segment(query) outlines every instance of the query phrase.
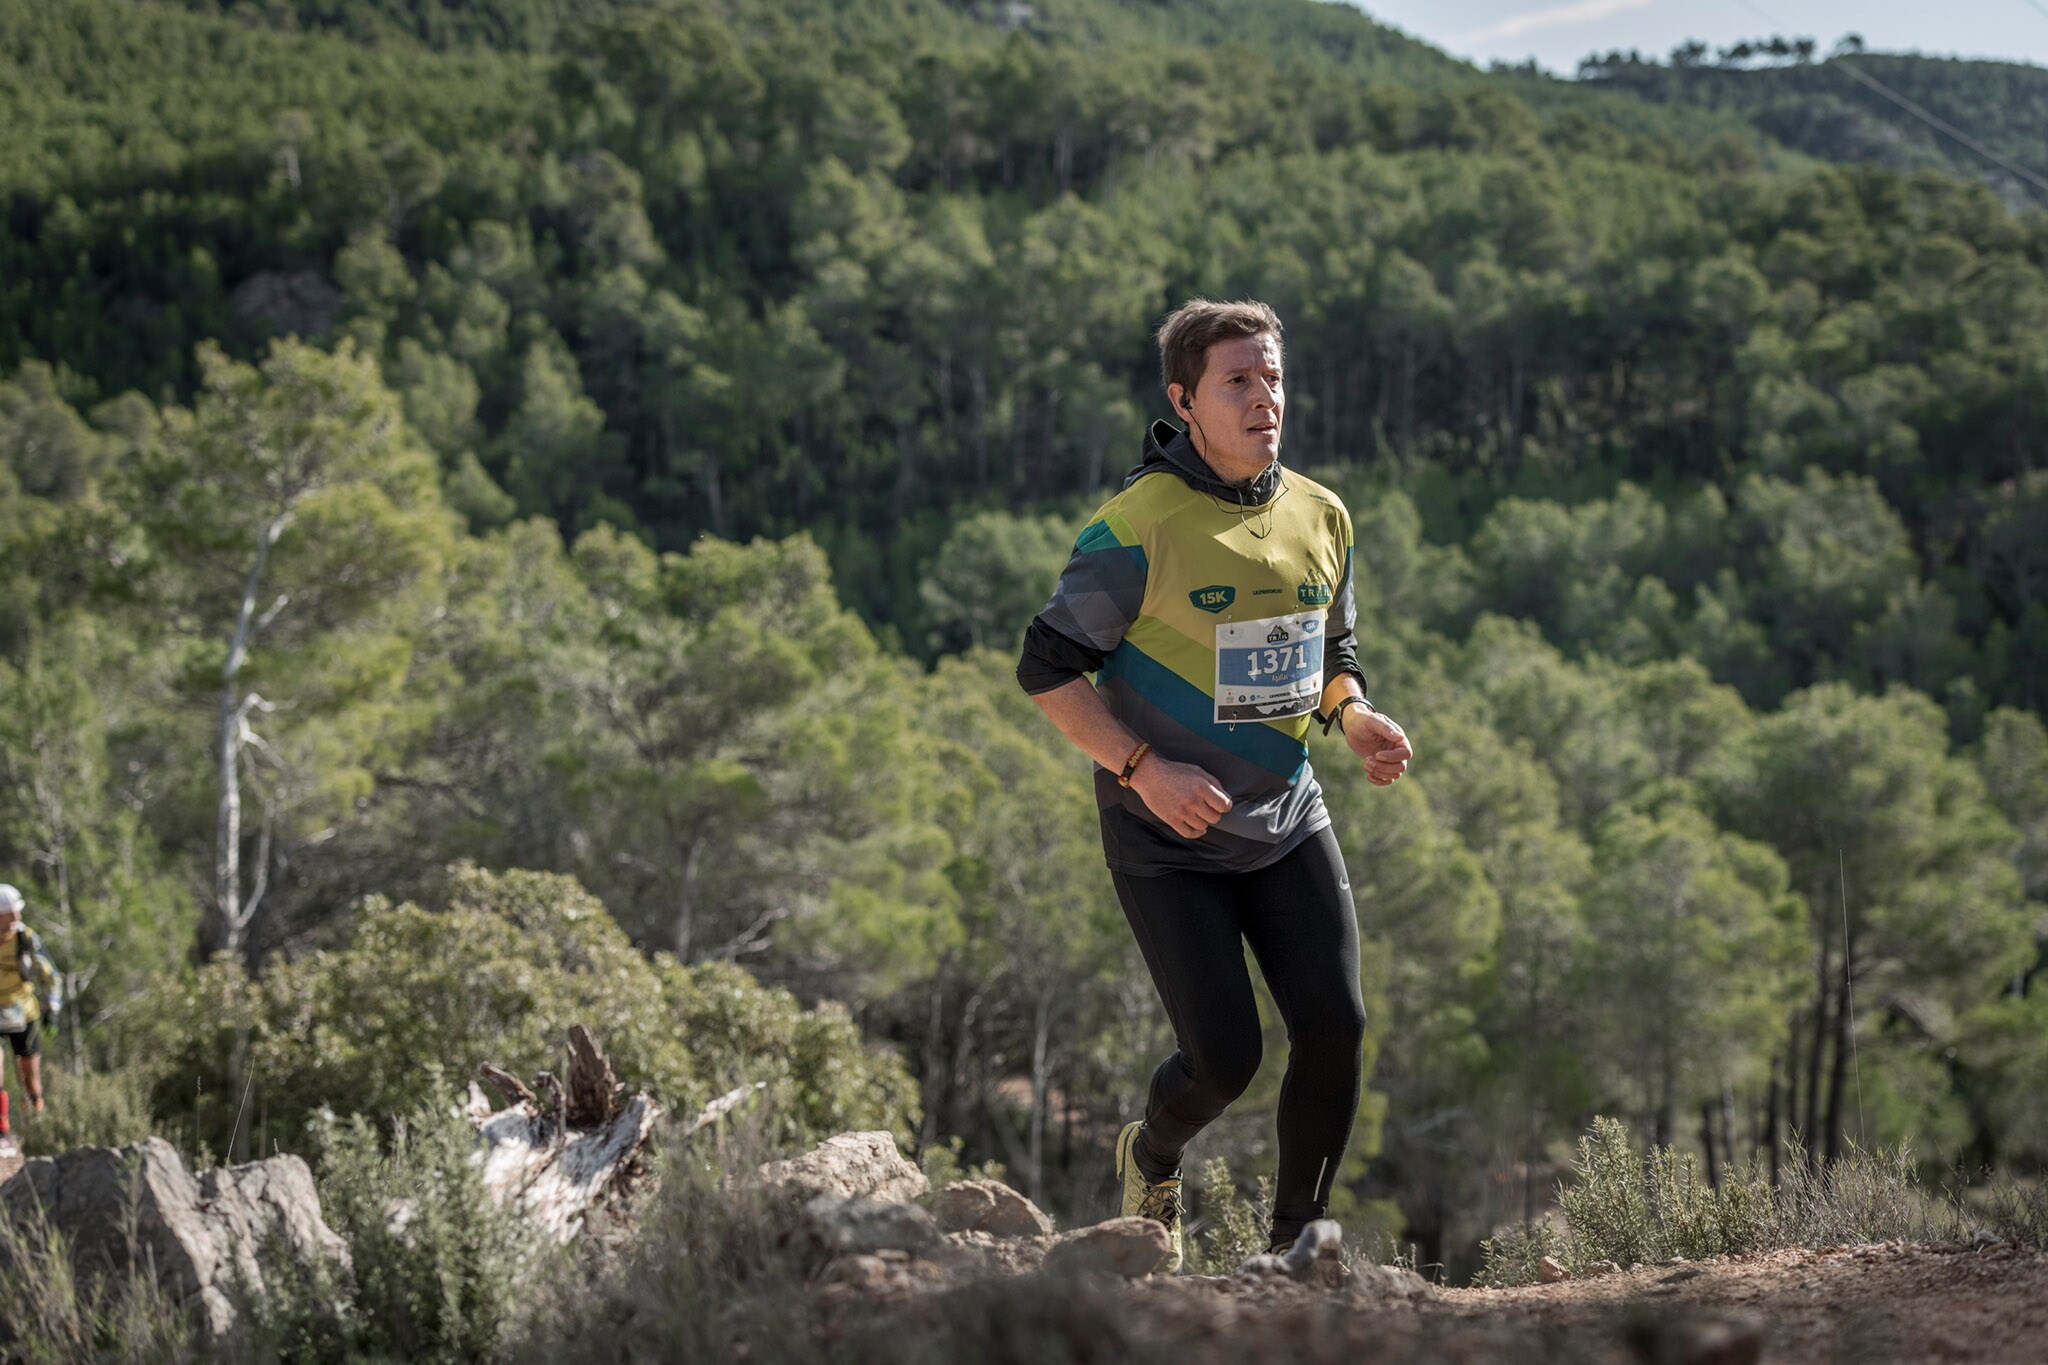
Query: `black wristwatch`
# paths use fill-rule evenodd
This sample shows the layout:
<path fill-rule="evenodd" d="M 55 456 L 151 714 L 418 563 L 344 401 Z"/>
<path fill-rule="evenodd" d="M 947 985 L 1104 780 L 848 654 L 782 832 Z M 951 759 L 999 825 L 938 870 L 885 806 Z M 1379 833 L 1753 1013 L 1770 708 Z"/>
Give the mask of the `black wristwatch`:
<path fill-rule="evenodd" d="M 1376 712 L 1376 708 L 1362 695 L 1346 695 L 1336 704 L 1327 715 L 1315 714 L 1314 718 L 1321 724 L 1322 733 L 1326 735 L 1334 724 L 1343 733 L 1340 718 L 1346 707 L 1354 704 L 1363 707 L 1370 712 Z"/>

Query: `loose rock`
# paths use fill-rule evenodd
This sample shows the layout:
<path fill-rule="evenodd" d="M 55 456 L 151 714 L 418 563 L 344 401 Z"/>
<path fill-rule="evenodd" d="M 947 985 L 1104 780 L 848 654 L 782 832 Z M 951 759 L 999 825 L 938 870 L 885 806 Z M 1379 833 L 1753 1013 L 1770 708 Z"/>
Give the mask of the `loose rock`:
<path fill-rule="evenodd" d="M 1540 1281 L 1546 1284 L 1563 1282 L 1572 1278 L 1572 1272 L 1551 1257 L 1545 1255 L 1539 1263 L 1538 1272 Z"/>
<path fill-rule="evenodd" d="M 1103 1274 L 1134 1278 L 1149 1274 L 1163 1264 L 1171 1250 L 1168 1230 L 1154 1219 L 1135 1217 L 1120 1217 L 1074 1231 L 1058 1239 L 1046 1254 L 1044 1268 L 1050 1274 Z"/>
<path fill-rule="evenodd" d="M 1299 1282 L 1323 1288 L 1342 1288 L 1350 1279 L 1350 1270 L 1342 1260 L 1342 1232 L 1339 1223 L 1329 1219 L 1318 1219 L 1307 1224 L 1282 1259 L 1288 1273 Z"/>
<path fill-rule="evenodd" d="M 1019 1237 L 997 1237 L 983 1230 L 944 1234 L 944 1257 L 965 1277 L 1012 1276 L 1034 1272 L 1042 1268 L 1045 1255 L 1054 1240 L 1051 1236 Z"/>
<path fill-rule="evenodd" d="M 842 1199 L 822 1194 L 805 1203 L 803 1213 L 805 1226 L 812 1244 L 834 1255 L 892 1252 L 909 1253 L 932 1249 L 942 1240 L 933 1218 L 917 1205 L 865 1199 Z"/>
<path fill-rule="evenodd" d="M 878 1131 L 835 1135 L 798 1158 L 764 1164 L 757 1174 L 764 1183 L 784 1188 L 790 1195 L 806 1201 L 821 1194 L 846 1199 L 864 1198 L 906 1204 L 928 1193 L 929 1183 L 921 1171 L 902 1157 L 891 1134 Z"/>
<path fill-rule="evenodd" d="M 944 1232 L 982 1231 L 1001 1237 L 1050 1235 L 1053 1230 L 1052 1220 L 1022 1194 L 998 1182 L 983 1180 L 953 1182 L 939 1192 L 932 1205 L 932 1215 Z"/>
<path fill-rule="evenodd" d="M 821 1287 L 837 1286 L 865 1294 L 883 1293 L 909 1287 L 911 1282 L 903 1264 L 871 1254 L 855 1254 L 835 1258 L 822 1267 L 814 1281 Z"/>
<path fill-rule="evenodd" d="M 1640 1317 L 1629 1324 L 1623 1335 L 1642 1360 L 1658 1365 L 1754 1365 L 1762 1355 L 1764 1335 L 1762 1322 L 1751 1314 L 1730 1314 L 1722 1316 L 1679 1315 L 1666 1318 Z"/>
<path fill-rule="evenodd" d="M 1387 1265 L 1366 1265 L 1352 1268 L 1347 1293 L 1354 1302 L 1367 1303 L 1406 1302 L 1417 1303 L 1438 1300 L 1441 1296 L 1436 1286 L 1414 1271 Z"/>

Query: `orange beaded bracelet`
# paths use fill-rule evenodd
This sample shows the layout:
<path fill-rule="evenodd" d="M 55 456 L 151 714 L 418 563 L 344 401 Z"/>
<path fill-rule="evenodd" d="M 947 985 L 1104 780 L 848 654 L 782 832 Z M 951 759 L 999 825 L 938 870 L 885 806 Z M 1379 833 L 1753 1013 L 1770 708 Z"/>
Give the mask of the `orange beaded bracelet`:
<path fill-rule="evenodd" d="M 1151 748 L 1149 742 L 1140 742 L 1127 760 L 1118 779 L 1119 785 L 1126 788 L 1130 787 L 1135 770 L 1141 761 L 1149 752 Z"/>

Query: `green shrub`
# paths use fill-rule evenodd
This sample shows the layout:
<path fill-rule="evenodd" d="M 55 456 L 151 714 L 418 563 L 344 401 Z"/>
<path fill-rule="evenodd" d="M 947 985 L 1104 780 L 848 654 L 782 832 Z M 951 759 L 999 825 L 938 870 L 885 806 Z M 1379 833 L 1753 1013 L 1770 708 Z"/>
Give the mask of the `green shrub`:
<path fill-rule="evenodd" d="M 806 1283 L 806 1250 L 784 1238 L 785 1221 L 771 1208 L 772 1193 L 757 1185 L 728 1179 L 729 1173 L 750 1171 L 764 1161 L 792 1153 L 767 1137 L 786 1127 L 769 1105 L 749 1106 L 687 1139 L 659 1142 L 659 1187 L 640 1209 L 636 1234 L 621 1245 L 586 1243 L 577 1257 L 552 1261 L 550 1274 L 537 1283 L 522 1331 L 506 1350 L 508 1359 L 543 1365 L 631 1360 L 807 1362 L 835 1357 L 812 1331 L 822 1307 Z"/>
<path fill-rule="evenodd" d="M 1507 1226 L 1479 1244 L 1483 1262 L 1473 1281 L 1481 1287 L 1500 1288 L 1535 1283 L 1539 1278 L 1540 1262 L 1547 1256 L 1563 1264 L 1572 1259 L 1565 1235 L 1550 1222 Z"/>
<path fill-rule="evenodd" d="M 1625 1127 L 1616 1120 L 1597 1117 L 1589 1133 L 1581 1136 L 1571 1171 L 1577 1183 L 1560 1189 L 1560 1201 L 1578 1258 L 1588 1261 L 1608 1258 L 1625 1267 L 1649 1258 L 1655 1236 L 1643 1160 L 1630 1143 Z"/>
<path fill-rule="evenodd" d="M 1189 1222 L 1188 1269 L 1195 1274 L 1231 1275 L 1243 1261 L 1266 1251 L 1269 1240 L 1273 1189 L 1269 1178 L 1262 1175 L 1258 1179 L 1254 1196 L 1248 1200 L 1240 1193 L 1224 1158 L 1212 1158 L 1200 1168 L 1198 1219 Z"/>
<path fill-rule="evenodd" d="M 372 901 L 358 914 L 344 943 L 252 974 L 226 957 L 166 986 L 148 1013 L 155 1023 L 143 1051 L 157 1058 L 149 1100 L 156 1115 L 224 1153 L 237 1126 L 244 1141 L 230 1156 L 301 1147 L 309 1123 L 324 1112 L 385 1116 L 411 1112 L 427 1094 L 430 1068 L 467 1078 L 486 1060 L 521 1074 L 562 1067 L 559 1054 L 568 1025 L 583 1021 L 595 1031 L 623 1080 L 684 1113 L 739 1082 L 766 1081 L 789 1143 L 852 1127 L 887 1128 L 906 1139 L 914 1129 L 917 1090 L 897 1055 L 868 1047 L 844 1011 L 829 1001 L 812 1010 L 725 962 L 685 967 L 663 954 L 650 960 L 632 945 L 601 904 L 567 876 L 529 872 L 490 873 L 465 865 L 450 869 L 444 910 Z"/>
<path fill-rule="evenodd" d="M 918 1163 L 933 1194 L 954 1182 L 969 1180 L 985 1180 L 1007 1184 L 1007 1170 L 1001 1162 L 992 1160 L 971 1164 L 964 1162 L 962 1155 L 964 1140 L 956 1134 L 944 1142 L 928 1144 L 919 1155 Z"/>
<path fill-rule="evenodd" d="M 1579 1142 L 1570 1180 L 1559 1188 L 1559 1205 L 1566 1224 L 1561 1232 L 1546 1225 L 1504 1229 L 1482 1243 L 1484 1261 L 1477 1282 L 1495 1286 L 1533 1282 L 1539 1261 L 1547 1254 L 1574 1271 L 1603 1259 L 1625 1266 L 1748 1252 L 1787 1245 L 1826 1246 L 1894 1240 L 1946 1240 L 1963 1235 L 1966 1221 L 1959 1203 L 1933 1196 L 1916 1185 L 1914 1159 L 1904 1146 L 1871 1155 L 1853 1146 L 1844 1159 L 1814 1168 L 1798 1145 L 1789 1146 L 1781 1183 L 1773 1188 L 1761 1160 L 1726 1167 L 1719 1189 L 1706 1182 L 1693 1155 L 1664 1146 L 1638 1153 L 1620 1122 L 1599 1117 Z M 2026 1203 L 2009 1201 L 2016 1230 L 2027 1227 Z"/>
<path fill-rule="evenodd" d="M 459 1362 L 495 1358 L 535 1256 L 533 1232 L 487 1197 L 474 1156 L 476 1136 L 445 1095 L 396 1125 L 388 1143 L 360 1116 L 336 1124 L 327 1135 L 321 1190 L 324 1214 L 349 1243 L 353 1270 L 353 1352 L 373 1358 L 425 1362 Z M 275 1322 L 296 1321 L 285 1312 Z"/>
<path fill-rule="evenodd" d="M 362 1359 L 360 1320 L 356 1312 L 353 1281 L 349 1269 L 323 1258 L 301 1259 L 279 1233 L 273 1230 L 256 1254 L 261 1271 L 261 1285 L 244 1278 L 238 1261 L 231 1292 L 239 1317 L 237 1333 L 220 1354 L 235 1365 L 352 1365 Z"/>
<path fill-rule="evenodd" d="M 1811 1246 L 1845 1245 L 1893 1240 L 1942 1241 L 1969 1235 L 1960 1208 L 1952 1201 L 1929 1194 L 1917 1184 L 1917 1162 L 1904 1144 L 1874 1153 L 1863 1152 L 1852 1140 L 1847 1156 L 1833 1163 L 1811 1164 L 1803 1150 L 1793 1145 L 1776 1195 L 1780 1225 L 1787 1230 L 1784 1242 Z"/>
<path fill-rule="evenodd" d="M 46 1106 L 44 1114 L 29 1116 L 18 1104 L 14 1112 L 23 1116 L 15 1126 L 23 1152 L 28 1156 L 55 1155 L 88 1145 L 115 1147 L 143 1140 L 159 1130 L 150 1113 L 147 1077 L 131 1069 L 75 1073 L 46 1064 L 44 1071 Z"/>

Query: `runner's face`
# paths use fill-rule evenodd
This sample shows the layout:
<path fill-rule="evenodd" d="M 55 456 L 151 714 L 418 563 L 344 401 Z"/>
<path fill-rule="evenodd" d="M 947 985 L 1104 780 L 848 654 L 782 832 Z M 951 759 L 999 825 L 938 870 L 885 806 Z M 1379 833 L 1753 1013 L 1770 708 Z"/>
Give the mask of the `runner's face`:
<path fill-rule="evenodd" d="M 1190 418 L 1190 434 L 1198 450 L 1218 474 L 1230 481 L 1253 478 L 1279 455 L 1284 407 L 1282 357 L 1279 339 L 1269 333 L 1221 340 L 1207 349 L 1204 373 L 1183 413 Z"/>

